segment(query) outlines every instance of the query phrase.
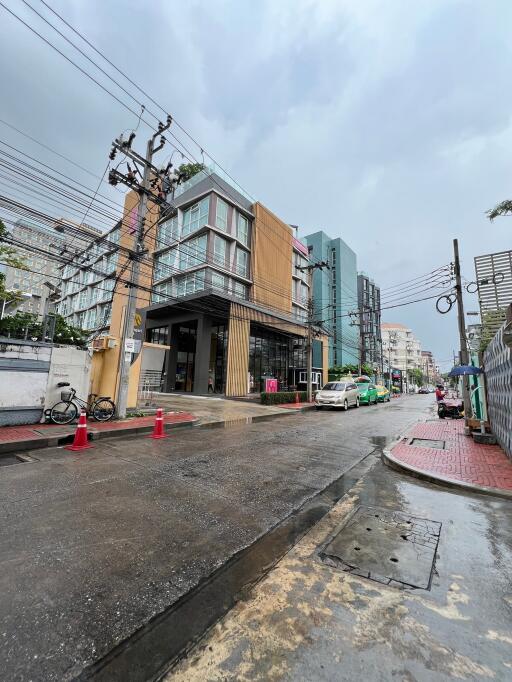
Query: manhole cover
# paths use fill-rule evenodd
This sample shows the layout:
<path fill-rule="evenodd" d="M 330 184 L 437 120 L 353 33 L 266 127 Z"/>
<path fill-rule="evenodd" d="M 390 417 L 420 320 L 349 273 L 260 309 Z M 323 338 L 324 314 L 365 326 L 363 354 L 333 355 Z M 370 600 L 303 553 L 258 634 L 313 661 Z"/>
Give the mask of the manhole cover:
<path fill-rule="evenodd" d="M 417 438 L 413 438 L 410 443 L 410 445 L 415 446 L 432 448 L 439 449 L 445 449 L 445 442 L 441 440 L 427 439 Z"/>
<path fill-rule="evenodd" d="M 363 577 L 387 584 L 408 588 L 430 589 L 431 578 L 441 529 L 441 523 L 427 519 L 411 516 L 401 512 L 377 508 L 360 506 L 342 530 L 336 534 L 320 552 L 319 557 L 326 564 Z"/>

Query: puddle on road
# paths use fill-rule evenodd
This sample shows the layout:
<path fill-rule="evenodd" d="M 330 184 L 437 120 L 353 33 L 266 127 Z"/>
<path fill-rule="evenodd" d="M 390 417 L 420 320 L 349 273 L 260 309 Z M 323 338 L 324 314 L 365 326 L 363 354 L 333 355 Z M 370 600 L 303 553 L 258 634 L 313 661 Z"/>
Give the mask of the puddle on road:
<path fill-rule="evenodd" d="M 398 436 L 392 435 L 394 436 L 375 436 L 369 437 L 369 441 L 377 447 L 382 449 L 386 447 L 392 443 L 397 440 Z"/>
<path fill-rule="evenodd" d="M 251 416 L 243 417 L 216 422 L 197 424 L 193 427 L 202 429 L 213 428 L 218 428 L 225 429 L 234 428 L 239 426 L 262 422 L 266 422 L 278 419 L 294 417 L 295 414 L 284 413 L 282 414 Z"/>

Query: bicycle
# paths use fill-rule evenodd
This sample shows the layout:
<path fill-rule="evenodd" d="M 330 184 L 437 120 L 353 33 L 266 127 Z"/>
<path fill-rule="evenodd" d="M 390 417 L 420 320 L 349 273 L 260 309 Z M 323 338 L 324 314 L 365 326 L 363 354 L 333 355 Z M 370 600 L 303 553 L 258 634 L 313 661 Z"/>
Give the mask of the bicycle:
<path fill-rule="evenodd" d="M 105 422 L 113 418 L 116 408 L 115 404 L 110 397 L 91 394 L 89 401 L 86 401 L 78 396 L 75 389 L 71 387 L 70 389 L 61 391 L 61 401 L 57 402 L 50 410 L 47 410 L 49 418 L 53 423 L 61 425 L 68 424 L 77 419 L 81 410 L 85 409 L 96 421 Z M 61 388 L 71 386 L 68 382 L 60 382 L 56 385 Z"/>

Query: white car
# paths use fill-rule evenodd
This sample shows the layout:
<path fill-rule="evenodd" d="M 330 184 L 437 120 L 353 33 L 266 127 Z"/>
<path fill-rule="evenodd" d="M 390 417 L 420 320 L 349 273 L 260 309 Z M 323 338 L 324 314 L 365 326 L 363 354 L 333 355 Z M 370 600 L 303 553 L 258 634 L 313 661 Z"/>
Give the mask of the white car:
<path fill-rule="evenodd" d="M 315 406 L 317 410 L 324 407 L 338 407 L 347 410 L 351 406 L 359 407 L 359 392 L 355 383 L 334 381 L 328 383 L 319 391 L 315 395 Z"/>

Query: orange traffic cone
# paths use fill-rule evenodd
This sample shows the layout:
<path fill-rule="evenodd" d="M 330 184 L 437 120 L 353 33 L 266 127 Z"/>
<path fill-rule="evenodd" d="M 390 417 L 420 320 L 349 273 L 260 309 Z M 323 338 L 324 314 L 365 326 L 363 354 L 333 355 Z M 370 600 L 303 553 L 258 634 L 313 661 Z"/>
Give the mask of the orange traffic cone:
<path fill-rule="evenodd" d="M 95 447 L 88 442 L 87 433 L 86 412 L 82 408 L 75 434 L 73 444 L 66 446 L 64 448 L 72 451 L 78 451 Z"/>
<path fill-rule="evenodd" d="M 299 393 L 300 392 L 296 391 L 295 402 L 296 404 L 300 404 L 300 400 Z"/>
<path fill-rule="evenodd" d="M 163 412 L 162 408 L 158 408 L 157 411 L 154 428 L 151 438 L 156 439 L 166 438 L 167 434 L 164 433 Z"/>

